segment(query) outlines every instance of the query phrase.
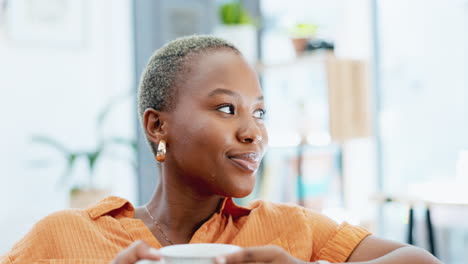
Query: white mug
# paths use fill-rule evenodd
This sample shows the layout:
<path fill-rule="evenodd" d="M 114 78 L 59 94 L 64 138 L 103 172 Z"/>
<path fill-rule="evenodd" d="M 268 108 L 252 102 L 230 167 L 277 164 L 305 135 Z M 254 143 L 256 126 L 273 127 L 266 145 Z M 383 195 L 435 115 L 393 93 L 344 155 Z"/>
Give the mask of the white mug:
<path fill-rule="evenodd" d="M 162 261 L 139 261 L 138 264 L 207 264 L 213 264 L 216 257 L 233 253 L 240 250 L 241 248 L 237 246 L 233 245 L 223 244 L 179 244 L 161 248 L 160 251 L 162 257 Z"/>

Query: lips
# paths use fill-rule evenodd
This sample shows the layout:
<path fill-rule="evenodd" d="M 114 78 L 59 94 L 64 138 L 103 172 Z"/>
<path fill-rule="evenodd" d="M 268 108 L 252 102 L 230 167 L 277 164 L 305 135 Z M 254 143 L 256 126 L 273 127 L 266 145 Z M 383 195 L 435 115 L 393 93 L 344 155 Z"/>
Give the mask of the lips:
<path fill-rule="evenodd" d="M 244 170 L 250 172 L 255 172 L 258 168 L 260 160 L 260 154 L 256 152 L 249 152 L 245 153 L 241 153 L 228 155 L 228 157 L 235 165 Z"/>

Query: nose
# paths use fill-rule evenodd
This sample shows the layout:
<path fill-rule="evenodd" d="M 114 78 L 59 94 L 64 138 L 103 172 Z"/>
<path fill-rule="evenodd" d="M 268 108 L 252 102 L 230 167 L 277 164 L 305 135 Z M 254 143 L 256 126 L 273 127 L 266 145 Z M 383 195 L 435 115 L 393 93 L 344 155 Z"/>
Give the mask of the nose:
<path fill-rule="evenodd" d="M 253 120 L 251 121 L 245 121 L 242 126 L 238 129 L 237 134 L 237 138 L 239 142 L 247 144 L 257 144 L 261 143 L 264 139 L 262 131 L 263 131 L 260 127 L 260 125 L 256 123 L 257 122 Z"/>

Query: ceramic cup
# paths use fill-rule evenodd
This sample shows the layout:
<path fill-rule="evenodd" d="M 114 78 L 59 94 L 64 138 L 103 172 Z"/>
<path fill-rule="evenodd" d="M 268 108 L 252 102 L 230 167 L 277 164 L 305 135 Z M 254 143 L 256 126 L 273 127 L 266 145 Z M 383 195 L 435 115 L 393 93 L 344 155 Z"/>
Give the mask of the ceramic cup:
<path fill-rule="evenodd" d="M 240 250 L 241 248 L 237 246 L 233 245 L 223 244 L 179 244 L 161 248 L 160 251 L 162 258 L 162 260 L 158 262 L 154 261 L 141 261 L 137 263 L 141 264 L 146 263 L 150 264 L 154 263 L 161 264 L 213 264 L 216 257 L 219 256 L 233 253 Z"/>

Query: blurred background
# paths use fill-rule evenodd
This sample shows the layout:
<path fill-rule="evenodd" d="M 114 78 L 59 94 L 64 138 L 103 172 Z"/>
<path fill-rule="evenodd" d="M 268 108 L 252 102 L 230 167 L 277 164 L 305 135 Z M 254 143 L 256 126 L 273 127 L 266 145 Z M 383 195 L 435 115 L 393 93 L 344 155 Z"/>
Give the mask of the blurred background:
<path fill-rule="evenodd" d="M 345 221 L 368 228 L 377 235 L 426 248 L 447 263 L 465 263 L 468 256 L 468 194 L 468 5 L 468 0 L 289 0 L 246 0 L 242 1 L 194 0 L 0 0 L 0 200 L 4 202 L 0 214 L 0 255 L 8 251 L 38 220 L 54 211 L 72 207 L 84 207 L 108 195 L 119 195 L 139 206 L 148 200 L 158 179 L 156 165 L 139 127 L 136 109 L 136 93 L 139 77 L 150 55 L 165 43 L 180 36 L 195 34 L 212 34 L 228 39 L 238 46 L 258 73 L 266 100 L 270 147 L 262 164 L 255 190 L 249 197 L 237 200 L 241 205 L 258 198 L 282 202 L 293 202 L 325 214 L 338 221 Z"/>

